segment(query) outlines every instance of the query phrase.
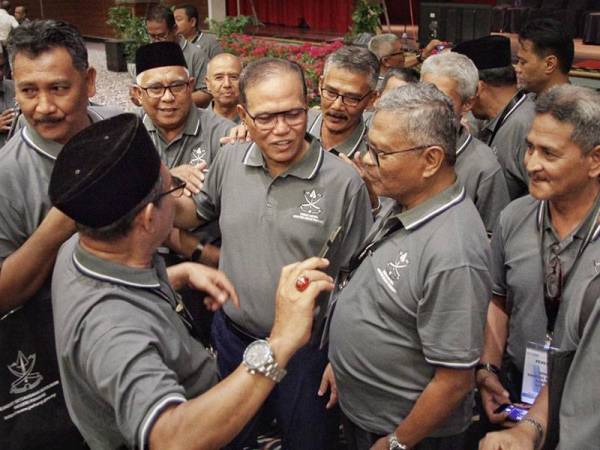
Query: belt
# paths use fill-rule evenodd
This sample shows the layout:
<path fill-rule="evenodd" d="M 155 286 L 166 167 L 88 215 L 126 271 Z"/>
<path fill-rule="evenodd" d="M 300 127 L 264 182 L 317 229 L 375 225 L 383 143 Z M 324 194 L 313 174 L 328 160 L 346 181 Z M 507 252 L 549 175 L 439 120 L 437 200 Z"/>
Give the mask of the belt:
<path fill-rule="evenodd" d="M 253 334 L 242 327 L 236 323 L 223 312 L 222 311 L 222 316 L 223 316 L 226 327 L 234 334 L 239 338 L 244 341 L 250 342 L 261 339 L 265 339 L 267 337 L 260 337 Z"/>

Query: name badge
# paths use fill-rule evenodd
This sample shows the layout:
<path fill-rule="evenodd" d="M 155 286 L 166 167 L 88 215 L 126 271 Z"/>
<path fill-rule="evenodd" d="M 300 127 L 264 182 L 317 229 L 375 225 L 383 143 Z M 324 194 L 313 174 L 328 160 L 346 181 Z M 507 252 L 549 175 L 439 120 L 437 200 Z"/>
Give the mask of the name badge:
<path fill-rule="evenodd" d="M 548 353 L 551 348 L 551 341 L 547 340 L 545 344 L 541 344 L 530 342 L 527 345 L 524 366 L 521 399 L 523 403 L 533 404 L 536 398 L 539 394 L 542 388 L 546 384 L 548 377 Z"/>

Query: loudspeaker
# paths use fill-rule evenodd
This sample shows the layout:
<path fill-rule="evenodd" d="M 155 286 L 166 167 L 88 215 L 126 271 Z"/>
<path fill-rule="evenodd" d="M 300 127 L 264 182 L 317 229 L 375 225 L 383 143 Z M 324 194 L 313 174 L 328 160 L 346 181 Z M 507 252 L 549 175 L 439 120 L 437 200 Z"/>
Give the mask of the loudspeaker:
<path fill-rule="evenodd" d="M 486 5 L 441 3 L 425 2 L 420 4 L 419 37 L 419 46 L 424 47 L 431 39 L 438 39 L 456 44 L 465 41 L 487 36 L 491 33 L 492 17 L 492 5 Z"/>

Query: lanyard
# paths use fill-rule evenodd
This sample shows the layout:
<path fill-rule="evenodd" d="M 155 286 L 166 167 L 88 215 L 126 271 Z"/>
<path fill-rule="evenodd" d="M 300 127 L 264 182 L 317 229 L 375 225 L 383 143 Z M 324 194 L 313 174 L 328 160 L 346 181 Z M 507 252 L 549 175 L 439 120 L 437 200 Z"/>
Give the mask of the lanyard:
<path fill-rule="evenodd" d="M 525 100 L 528 95 L 524 92 L 520 91 L 505 107 L 501 113 L 492 133 L 488 139 L 487 144 L 490 148 L 492 145 L 492 143 L 497 133 L 503 124 L 506 120 Z"/>
<path fill-rule="evenodd" d="M 541 216 L 541 229 L 539 234 L 541 262 L 542 264 L 544 305 L 547 318 L 547 331 L 549 335 L 552 335 L 556 321 L 560 304 L 562 300 L 562 293 L 566 287 L 571 278 L 571 274 L 575 273 L 578 264 L 581 259 L 581 256 L 587 247 L 594 238 L 597 223 L 600 216 L 600 196 L 598 196 L 595 201 L 592 212 L 592 218 L 584 239 L 579 248 L 574 261 L 568 272 L 558 281 L 563 285 L 557 300 L 549 299 L 547 295 L 547 285 L 545 249 L 544 243 L 545 239 L 546 219 L 546 215 L 547 202 L 542 203 L 540 212 Z"/>

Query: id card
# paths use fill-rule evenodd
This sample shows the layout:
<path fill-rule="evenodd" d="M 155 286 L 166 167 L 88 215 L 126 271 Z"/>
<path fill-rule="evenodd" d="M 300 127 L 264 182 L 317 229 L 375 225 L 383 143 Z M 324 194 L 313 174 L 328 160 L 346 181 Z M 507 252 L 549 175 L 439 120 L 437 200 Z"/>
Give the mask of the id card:
<path fill-rule="evenodd" d="M 527 344 L 522 383 L 521 399 L 522 403 L 533 404 L 536 398 L 539 394 L 542 388 L 546 384 L 548 377 L 548 354 L 551 347 L 549 341 L 544 345 L 532 342 Z"/>

